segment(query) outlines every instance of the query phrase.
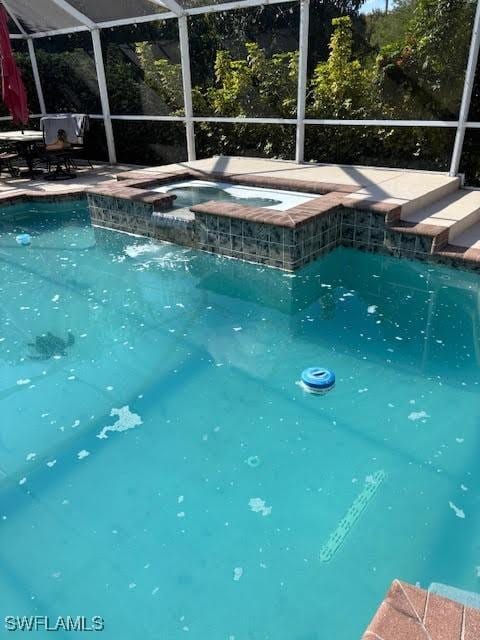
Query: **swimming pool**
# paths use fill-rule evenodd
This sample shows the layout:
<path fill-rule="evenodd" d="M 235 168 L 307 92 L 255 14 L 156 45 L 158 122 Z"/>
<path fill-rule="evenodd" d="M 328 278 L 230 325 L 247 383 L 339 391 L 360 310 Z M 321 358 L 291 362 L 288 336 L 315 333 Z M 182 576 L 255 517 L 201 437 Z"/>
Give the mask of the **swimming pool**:
<path fill-rule="evenodd" d="M 313 200 L 320 196 L 300 192 L 235 185 L 229 183 L 198 180 L 182 181 L 154 188 L 153 191 L 164 193 L 174 194 L 176 198 L 173 203 L 174 208 L 184 208 L 212 200 L 221 201 L 255 207 L 266 207 L 273 210 L 284 211 Z"/>
<path fill-rule="evenodd" d="M 106 623 L 102 638 L 249 640 L 348 640 L 360 637 L 394 576 L 425 586 L 437 581 L 478 592 L 479 466 L 477 462 L 480 312 L 478 278 L 469 273 L 340 248 L 295 275 L 90 226 L 83 203 L 43 204 L 5 210 L 0 232 L 0 574 L 2 615 L 102 616 Z M 305 394 L 296 384 L 304 367 L 318 363 L 335 369 L 338 386 L 324 397 Z M 35 339 L 48 332 L 65 343 L 70 332 L 75 340 L 60 357 L 51 341 L 40 352 Z M 16 245 L 15 236 L 23 231 L 33 235 L 30 247 Z"/>

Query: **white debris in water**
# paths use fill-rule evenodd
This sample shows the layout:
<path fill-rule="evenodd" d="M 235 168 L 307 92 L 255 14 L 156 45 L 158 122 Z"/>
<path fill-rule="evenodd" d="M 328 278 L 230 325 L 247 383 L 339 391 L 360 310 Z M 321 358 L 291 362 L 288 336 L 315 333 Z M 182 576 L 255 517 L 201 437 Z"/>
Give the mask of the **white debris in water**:
<path fill-rule="evenodd" d="M 423 411 L 418 411 L 420 412 L 411 412 L 408 417 L 408 419 L 412 421 L 425 420 L 425 419 L 430 417 L 430 416 L 427 412 Z"/>
<path fill-rule="evenodd" d="M 89 456 L 90 454 L 90 452 L 84 449 L 77 453 L 77 456 L 80 461 L 81 460 Z"/>
<path fill-rule="evenodd" d="M 127 256 L 131 258 L 135 258 L 144 254 L 151 253 L 155 253 L 159 251 L 160 247 L 152 243 L 146 243 L 144 244 L 130 245 L 125 248 L 124 252 Z"/>
<path fill-rule="evenodd" d="M 115 388 L 114 387 L 110 385 L 106 387 L 106 390 L 111 391 Z"/>
<path fill-rule="evenodd" d="M 118 416 L 118 418 L 113 425 L 104 427 L 98 435 L 97 433 L 97 438 L 102 439 L 108 439 L 107 432 L 122 432 L 137 427 L 143 423 L 141 417 L 137 414 L 130 411 L 128 405 L 118 408 L 112 408 L 110 415 L 113 416 Z"/>
<path fill-rule="evenodd" d="M 248 504 L 250 508 L 253 512 L 260 513 L 264 516 L 267 516 L 271 514 L 272 508 L 271 506 L 266 506 L 265 501 L 260 498 L 251 498 Z"/>
<path fill-rule="evenodd" d="M 460 486 L 463 491 L 468 491 L 468 487 L 463 484 L 460 485 Z"/>
<path fill-rule="evenodd" d="M 27 378 L 25 379 L 18 379 L 16 382 L 16 384 L 20 386 L 23 385 L 29 384 L 31 381 L 31 380 Z"/>
<path fill-rule="evenodd" d="M 395 335 L 395 339 L 399 341 L 402 341 L 403 339 L 402 337 L 396 336 Z"/>
<path fill-rule="evenodd" d="M 151 594 L 154 595 L 159 591 L 159 587 L 158 586 L 156 587 L 152 590 Z"/>
<path fill-rule="evenodd" d="M 22 485 L 26 483 L 27 479 L 26 477 L 23 477 L 21 480 L 20 478 L 19 485 Z"/>
<path fill-rule="evenodd" d="M 460 444 L 464 442 L 464 438 L 456 438 L 456 442 Z"/>
<path fill-rule="evenodd" d="M 55 458 L 54 460 L 48 461 L 46 464 L 47 466 L 51 468 L 52 467 L 57 463 L 57 461 Z"/>
<path fill-rule="evenodd" d="M 55 294 L 51 300 L 51 301 L 55 303 L 59 301 L 60 297 L 59 294 Z"/>
<path fill-rule="evenodd" d="M 52 572 L 51 577 L 55 579 L 59 579 L 61 577 L 61 573 L 62 572 L 58 571 L 53 573 Z"/>
<path fill-rule="evenodd" d="M 178 512 L 177 515 L 178 518 L 184 518 L 185 516 L 185 512 L 181 511 L 183 512 Z"/>
<path fill-rule="evenodd" d="M 79 426 L 80 424 L 80 420 L 76 419 L 78 420 L 75 420 L 73 424 L 72 423 L 71 428 L 75 428 Z"/>
<path fill-rule="evenodd" d="M 234 570 L 233 580 L 235 581 L 239 581 L 243 574 L 243 568 L 239 567 L 235 567 Z"/>
<path fill-rule="evenodd" d="M 246 463 L 249 467 L 254 468 L 258 467 L 260 464 L 260 460 L 259 456 L 255 455 L 251 456 L 249 456 L 246 461 Z"/>
<path fill-rule="evenodd" d="M 377 305 L 369 305 L 367 309 L 367 313 L 372 314 L 374 314 L 377 310 Z"/>
<path fill-rule="evenodd" d="M 182 503 L 184 501 L 184 497 L 185 496 L 182 495 L 178 496 L 177 500 L 178 504 Z"/>
<path fill-rule="evenodd" d="M 234 326 L 233 331 L 237 332 L 242 330 L 242 327 L 235 327 Z"/>
<path fill-rule="evenodd" d="M 129 588 L 129 589 L 133 589 L 136 588 L 137 584 L 136 586 L 136 583 L 132 582 L 128 584 Z"/>
<path fill-rule="evenodd" d="M 449 501 L 449 506 L 454 512 L 457 517 L 463 519 L 465 518 L 465 514 L 463 510 L 457 507 L 453 502 Z"/>
<path fill-rule="evenodd" d="M 26 461 L 30 461 L 35 459 L 37 455 L 36 453 L 32 452 L 30 453 L 28 453 L 26 457 Z"/>

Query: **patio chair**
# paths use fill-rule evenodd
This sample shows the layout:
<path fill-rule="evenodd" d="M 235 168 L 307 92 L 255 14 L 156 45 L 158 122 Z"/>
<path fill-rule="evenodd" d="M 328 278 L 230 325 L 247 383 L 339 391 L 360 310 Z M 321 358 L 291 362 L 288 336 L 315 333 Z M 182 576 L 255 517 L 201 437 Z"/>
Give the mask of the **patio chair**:
<path fill-rule="evenodd" d="M 0 151 L 0 173 L 4 170 L 6 170 L 12 178 L 19 176 L 20 172 L 18 168 L 14 166 L 13 162 L 19 159 L 19 154 L 9 150 Z"/>
<path fill-rule="evenodd" d="M 77 176 L 72 172 L 76 167 L 71 148 L 66 148 L 61 150 L 49 150 L 45 149 L 42 154 L 42 160 L 45 162 L 47 171 L 43 178 L 46 180 L 59 180 L 72 179 Z"/>
<path fill-rule="evenodd" d="M 94 169 L 92 162 L 85 154 L 85 146 L 80 144 L 73 144 L 69 149 L 71 155 L 70 159 L 71 165 L 72 163 L 74 169 L 78 169 L 77 161 L 81 160 L 88 164 L 91 169 Z"/>

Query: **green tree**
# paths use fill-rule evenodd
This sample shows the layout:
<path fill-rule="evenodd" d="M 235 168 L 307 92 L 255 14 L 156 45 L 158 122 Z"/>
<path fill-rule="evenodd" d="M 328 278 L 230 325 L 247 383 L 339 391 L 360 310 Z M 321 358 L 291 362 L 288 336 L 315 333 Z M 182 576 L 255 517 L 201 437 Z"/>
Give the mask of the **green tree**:
<path fill-rule="evenodd" d="M 245 46 L 247 54 L 245 59 L 233 60 L 229 51 L 218 51 L 215 63 L 216 86 L 207 89 L 206 95 L 213 112 L 225 116 L 265 116 L 292 117 L 296 111 L 296 96 L 298 72 L 298 52 L 288 52 L 267 57 L 265 50 L 255 43 L 247 42 Z"/>
<path fill-rule="evenodd" d="M 469 0 L 417 0 L 404 36 L 400 41 L 391 43 L 382 47 L 376 62 L 384 102 L 393 106 L 397 117 L 455 119 L 458 115 L 470 39 L 472 21 L 473 3 Z"/>
<path fill-rule="evenodd" d="M 312 102 L 311 113 L 317 117 L 336 118 L 360 118 L 368 115 L 375 103 L 374 95 L 375 89 L 373 73 L 357 59 L 353 58 L 353 43 L 352 22 L 350 18 L 346 17 L 336 18 L 331 22 L 334 30 L 329 45 L 330 54 L 326 62 L 318 63 L 315 68 L 311 84 Z"/>

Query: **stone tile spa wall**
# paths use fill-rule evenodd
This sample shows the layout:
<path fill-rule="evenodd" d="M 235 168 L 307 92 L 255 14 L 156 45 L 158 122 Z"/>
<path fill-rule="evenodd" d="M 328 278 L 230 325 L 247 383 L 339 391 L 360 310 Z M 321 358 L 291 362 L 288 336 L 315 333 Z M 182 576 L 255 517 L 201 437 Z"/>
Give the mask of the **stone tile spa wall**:
<path fill-rule="evenodd" d="M 335 211 L 325 216 L 314 218 L 299 228 L 293 228 L 272 224 L 219 216 L 196 212 L 197 248 L 219 254 L 268 265 L 288 270 L 294 270 L 313 260 L 338 245 L 340 237 L 340 214 Z"/>
<path fill-rule="evenodd" d="M 377 203 L 347 204 L 338 193 L 328 194 L 284 212 L 214 201 L 194 206 L 180 213 L 172 209 L 172 198 L 161 194 L 125 188 L 114 193 L 89 193 L 87 197 L 93 224 L 199 249 L 222 255 L 293 271 L 310 262 L 339 245 L 355 247 L 362 250 L 424 260 L 433 258 L 433 252 L 445 245 L 447 241 L 443 230 L 425 225 L 412 226 L 400 221 L 399 207 L 382 206 Z"/>

